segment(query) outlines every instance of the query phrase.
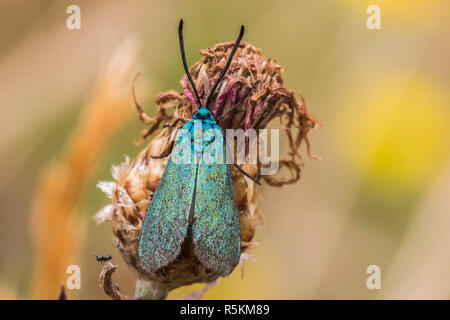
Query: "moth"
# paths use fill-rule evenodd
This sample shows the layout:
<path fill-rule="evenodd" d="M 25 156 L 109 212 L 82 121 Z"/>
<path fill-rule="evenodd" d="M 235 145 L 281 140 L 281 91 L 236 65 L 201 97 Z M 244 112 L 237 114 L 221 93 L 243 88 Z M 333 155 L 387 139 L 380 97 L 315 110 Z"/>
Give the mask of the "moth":
<path fill-rule="evenodd" d="M 229 164 L 224 162 L 206 161 L 203 156 L 207 153 L 213 157 L 217 156 L 224 160 L 226 155 L 226 147 L 222 130 L 216 123 L 212 114 L 207 108 L 214 92 L 225 75 L 244 33 L 243 26 L 224 67 L 209 94 L 206 103 L 202 106 L 198 93 L 189 71 L 185 56 L 182 30 L 184 21 L 181 19 L 178 30 L 181 55 L 185 72 L 192 86 L 199 108 L 187 124 L 183 119 L 178 119 L 170 126 L 175 126 L 175 122 L 182 121 L 184 125 L 178 128 L 190 134 L 180 135 L 175 145 L 169 153 L 153 157 L 158 158 L 170 156 L 165 170 L 149 205 L 141 233 L 138 252 L 143 268 L 149 272 L 154 272 L 174 261 L 180 253 L 182 243 L 188 238 L 192 240 L 196 256 L 206 267 L 222 276 L 230 274 L 239 262 L 241 246 L 240 224 Z M 188 163 L 180 163 L 174 160 L 183 156 L 183 152 L 189 152 L 188 156 L 195 160 Z M 238 166 L 233 164 L 242 172 L 255 181 L 255 180 Z M 190 146 L 186 150 L 185 145 Z"/>

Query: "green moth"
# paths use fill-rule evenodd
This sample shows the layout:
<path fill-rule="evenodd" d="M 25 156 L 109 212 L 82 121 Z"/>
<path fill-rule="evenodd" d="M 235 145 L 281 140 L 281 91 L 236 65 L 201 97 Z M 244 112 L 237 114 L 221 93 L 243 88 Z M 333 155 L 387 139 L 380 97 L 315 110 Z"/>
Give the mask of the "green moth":
<path fill-rule="evenodd" d="M 144 268 L 150 272 L 154 272 L 174 261 L 180 253 L 182 243 L 188 239 L 192 240 L 196 256 L 206 267 L 222 276 L 229 275 L 240 261 L 241 239 L 239 219 L 229 165 L 225 162 L 226 146 L 221 128 L 217 125 L 211 112 L 207 109 L 213 93 L 225 75 L 244 33 L 243 25 L 225 66 L 210 92 L 203 108 L 196 88 L 188 69 L 185 57 L 182 32 L 183 19 L 179 25 L 179 39 L 183 65 L 194 92 L 199 108 L 194 114 L 192 119 L 176 130 L 183 131 L 170 153 L 156 157 L 170 156 L 169 160 L 161 179 L 149 205 L 141 233 L 139 245 L 139 257 Z M 223 161 L 209 161 L 204 159 L 218 159 Z M 248 176 L 240 167 L 235 164 L 238 169 Z"/>

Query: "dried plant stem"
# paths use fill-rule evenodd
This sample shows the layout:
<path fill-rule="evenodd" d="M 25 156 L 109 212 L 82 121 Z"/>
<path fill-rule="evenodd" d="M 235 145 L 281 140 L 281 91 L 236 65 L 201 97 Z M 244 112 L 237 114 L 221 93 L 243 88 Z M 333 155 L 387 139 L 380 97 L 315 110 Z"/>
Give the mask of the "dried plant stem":
<path fill-rule="evenodd" d="M 161 300 L 166 299 L 168 294 L 167 287 L 163 287 L 156 282 L 140 279 L 136 280 L 136 287 L 134 297 L 130 297 L 120 294 L 119 286 L 112 281 L 112 277 L 113 273 L 117 270 L 118 266 L 114 265 L 110 262 L 106 262 L 100 274 L 100 286 L 106 294 L 114 300 L 129 300 L 133 299 L 148 300 Z"/>
<path fill-rule="evenodd" d="M 118 285 L 112 282 L 112 275 L 116 270 L 118 266 L 114 265 L 110 262 L 106 262 L 101 272 L 100 277 L 100 286 L 108 296 L 115 300 L 125 300 L 130 299 L 121 294 Z"/>

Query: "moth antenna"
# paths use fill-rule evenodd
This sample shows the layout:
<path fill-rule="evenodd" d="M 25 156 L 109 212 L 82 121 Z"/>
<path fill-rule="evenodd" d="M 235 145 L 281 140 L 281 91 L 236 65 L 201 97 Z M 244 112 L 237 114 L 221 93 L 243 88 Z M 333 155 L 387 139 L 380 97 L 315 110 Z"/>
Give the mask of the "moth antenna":
<path fill-rule="evenodd" d="M 213 94 L 217 87 L 224 77 L 231 63 L 233 57 L 237 49 L 244 34 L 244 27 L 242 24 L 239 35 L 233 47 L 229 57 L 225 66 L 214 85 L 210 92 L 205 106 L 207 107 L 209 104 Z"/>
<path fill-rule="evenodd" d="M 199 108 L 201 107 L 201 101 L 198 94 L 196 87 L 193 81 L 187 65 L 184 47 L 183 34 L 183 30 L 182 32 L 183 26 L 183 19 L 181 19 L 179 25 L 178 34 L 179 32 L 179 41 L 181 53 L 182 60 L 186 75 L 187 75 L 188 79 L 191 84 L 193 88 L 194 92 Z"/>

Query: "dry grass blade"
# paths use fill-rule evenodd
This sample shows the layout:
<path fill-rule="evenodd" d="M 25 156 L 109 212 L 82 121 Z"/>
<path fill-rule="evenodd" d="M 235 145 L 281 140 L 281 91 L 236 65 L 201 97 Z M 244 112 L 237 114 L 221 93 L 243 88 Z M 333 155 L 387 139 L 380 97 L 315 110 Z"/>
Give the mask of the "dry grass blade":
<path fill-rule="evenodd" d="M 31 297 L 39 299 L 55 299 L 60 287 L 64 283 L 66 268 L 76 260 L 83 241 L 84 224 L 77 210 L 77 205 L 84 186 L 94 171 L 102 153 L 111 139 L 130 119 L 131 111 L 128 87 L 129 80 L 132 73 L 130 69 L 135 60 L 135 47 L 133 41 L 126 41 L 117 49 L 105 71 L 101 73 L 91 101 L 85 105 L 79 120 L 65 147 L 61 160 L 50 163 L 42 172 L 36 188 L 31 216 L 30 227 L 34 259 L 31 284 Z"/>

